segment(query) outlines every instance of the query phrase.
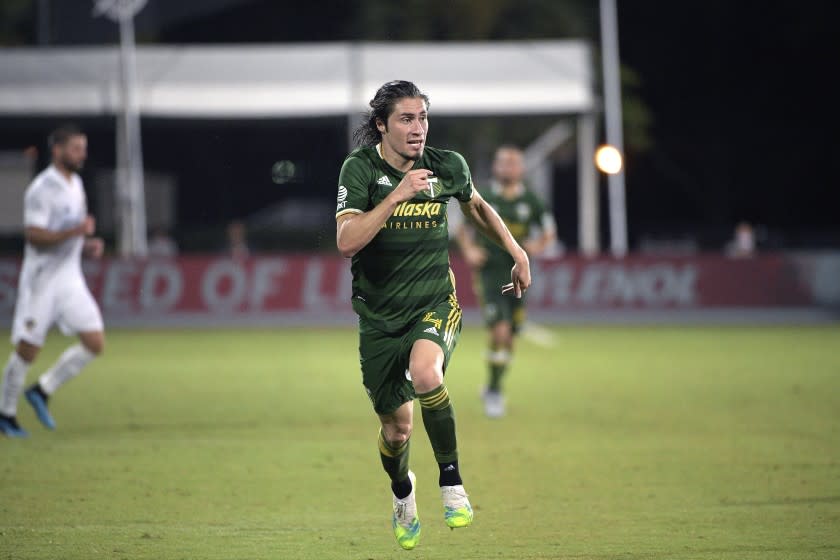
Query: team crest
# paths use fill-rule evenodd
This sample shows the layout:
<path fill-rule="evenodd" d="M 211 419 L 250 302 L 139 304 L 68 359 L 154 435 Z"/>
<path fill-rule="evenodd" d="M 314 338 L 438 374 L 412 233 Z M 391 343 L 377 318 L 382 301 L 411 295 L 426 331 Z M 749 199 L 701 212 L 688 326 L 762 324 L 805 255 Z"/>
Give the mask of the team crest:
<path fill-rule="evenodd" d="M 431 176 L 427 178 L 430 186 L 427 192 L 428 197 L 433 199 L 440 195 L 443 190 L 443 186 L 437 177 Z"/>
<path fill-rule="evenodd" d="M 516 207 L 516 212 L 518 217 L 520 221 L 524 221 L 528 219 L 530 215 L 530 211 L 529 206 L 525 203 L 519 203 Z"/>
<path fill-rule="evenodd" d="M 29 318 L 25 320 L 24 325 L 26 329 L 26 330 L 31 331 L 36 327 L 36 320 L 32 318 Z"/>

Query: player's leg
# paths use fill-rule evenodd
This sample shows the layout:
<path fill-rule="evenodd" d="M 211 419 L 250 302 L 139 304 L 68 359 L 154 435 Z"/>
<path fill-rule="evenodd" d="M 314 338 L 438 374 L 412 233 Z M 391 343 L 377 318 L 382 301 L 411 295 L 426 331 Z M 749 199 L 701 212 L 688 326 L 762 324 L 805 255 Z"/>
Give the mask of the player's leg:
<path fill-rule="evenodd" d="M 404 549 L 409 550 L 415 548 L 419 542 L 421 529 L 416 502 L 416 478 L 409 468 L 410 435 L 412 430 L 413 400 L 405 403 L 392 413 L 379 415 L 381 426 L 379 434 L 379 448 L 381 461 L 384 469 L 391 479 L 391 488 L 393 495 L 393 509 L 392 526 L 398 544 Z"/>
<path fill-rule="evenodd" d="M 59 324 L 65 334 L 78 333 L 79 343 L 68 347 L 50 368 L 40 376 L 36 382 L 26 390 L 25 397 L 35 411 L 38 418 L 48 429 L 55 429 L 55 422 L 47 406 L 50 398 L 60 387 L 75 377 L 95 358 L 103 352 L 105 340 L 103 321 L 98 307 L 86 286 L 72 286 L 63 295 L 60 309 Z"/>
<path fill-rule="evenodd" d="M 392 525 L 397 542 L 403 549 L 412 549 L 419 543 L 420 526 L 416 505 L 413 474 L 409 469 L 409 454 L 413 420 L 413 405 L 414 391 L 406 372 L 404 360 L 400 357 L 401 342 L 400 337 L 387 334 L 369 326 L 362 320 L 360 324 L 360 338 L 359 349 L 362 367 L 362 381 L 381 423 L 377 441 L 381 463 L 390 480 L 393 497 L 393 510 Z"/>
<path fill-rule="evenodd" d="M 27 437 L 27 432 L 20 427 L 16 418 L 17 404 L 28 370 L 37 357 L 52 323 L 54 314 L 51 295 L 48 290 L 36 295 L 22 283 L 14 314 L 11 340 L 15 347 L 3 370 L 2 388 L 0 388 L 0 432 L 11 437 Z"/>
<path fill-rule="evenodd" d="M 27 432 L 20 427 L 16 419 L 17 402 L 25 381 L 26 375 L 31 365 L 35 360 L 40 349 L 40 346 L 20 340 L 11 354 L 3 370 L 2 387 L 0 391 L 0 432 L 10 437 L 27 437 Z"/>
<path fill-rule="evenodd" d="M 499 418 L 505 414 L 505 402 L 502 393 L 502 381 L 512 358 L 512 349 L 513 335 L 511 322 L 506 319 L 501 319 L 489 326 L 489 341 L 487 355 L 488 382 L 482 393 L 482 398 L 486 415 L 491 418 Z"/>
<path fill-rule="evenodd" d="M 409 370 L 421 409 L 424 425 L 439 467 L 439 482 L 444 502 L 444 515 L 446 523 L 452 528 L 468 526 L 473 520 L 473 512 L 464 489 L 459 469 L 456 431 L 454 410 L 444 380 L 444 372 L 458 339 L 461 327 L 461 311 L 453 297 L 449 302 L 427 313 L 408 335 L 413 340 L 410 351 Z M 426 324 L 431 323 L 433 330 Z"/>

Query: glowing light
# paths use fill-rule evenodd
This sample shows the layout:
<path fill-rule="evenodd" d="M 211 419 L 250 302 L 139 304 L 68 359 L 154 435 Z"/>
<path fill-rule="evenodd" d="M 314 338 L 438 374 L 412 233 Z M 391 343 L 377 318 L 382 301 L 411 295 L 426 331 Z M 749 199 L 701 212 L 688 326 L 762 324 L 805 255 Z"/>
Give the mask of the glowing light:
<path fill-rule="evenodd" d="M 604 173 L 609 174 L 616 174 L 622 169 L 623 163 L 623 159 L 621 153 L 614 147 L 610 145 L 603 145 L 596 150 L 595 157 L 595 163 L 598 169 Z"/>

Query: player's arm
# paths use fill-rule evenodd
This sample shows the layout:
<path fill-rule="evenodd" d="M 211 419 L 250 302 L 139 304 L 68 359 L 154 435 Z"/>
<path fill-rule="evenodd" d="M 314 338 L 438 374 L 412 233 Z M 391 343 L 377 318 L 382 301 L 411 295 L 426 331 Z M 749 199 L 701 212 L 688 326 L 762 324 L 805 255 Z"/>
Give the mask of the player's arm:
<path fill-rule="evenodd" d="M 429 187 L 428 178 L 431 174 L 430 170 L 422 169 L 418 169 L 407 172 L 397 187 L 381 202 L 373 208 L 365 212 L 347 212 L 337 216 L 337 232 L 336 237 L 338 250 L 345 257 L 352 257 L 366 246 L 380 231 L 382 227 L 400 203 L 412 199 L 421 191 L 427 191 Z"/>
<path fill-rule="evenodd" d="M 556 227 L 553 217 L 546 213 L 539 228 L 539 235 L 532 239 L 527 240 L 523 244 L 525 249 L 529 255 L 540 255 L 546 251 L 551 245 L 555 243 L 557 238 Z"/>
<path fill-rule="evenodd" d="M 522 290 L 527 289 L 531 283 L 529 259 L 524 249 L 518 244 L 497 212 L 483 198 L 477 190 L 473 190 L 472 198 L 465 202 L 461 202 L 461 209 L 465 216 L 478 231 L 503 248 L 510 254 L 514 261 L 514 266 L 511 272 L 511 283 L 503 287 L 503 294 L 512 291 L 516 297 L 521 297 Z"/>
<path fill-rule="evenodd" d="M 98 236 L 85 239 L 83 248 L 83 256 L 90 258 L 98 259 L 102 257 L 104 253 L 104 240 Z"/>
<path fill-rule="evenodd" d="M 32 225 L 26 226 L 24 232 L 26 241 L 39 248 L 48 247 L 65 241 L 74 237 L 92 235 L 95 230 L 95 221 L 92 216 L 88 216 L 77 226 L 63 230 L 52 230 Z"/>

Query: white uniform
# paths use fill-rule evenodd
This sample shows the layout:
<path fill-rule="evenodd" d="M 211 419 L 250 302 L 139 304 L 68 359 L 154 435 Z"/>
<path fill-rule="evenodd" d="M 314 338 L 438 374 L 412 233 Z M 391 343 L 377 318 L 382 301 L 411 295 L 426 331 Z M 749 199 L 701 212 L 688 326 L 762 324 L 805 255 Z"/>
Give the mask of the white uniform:
<path fill-rule="evenodd" d="M 42 347 L 49 328 L 57 323 L 64 334 L 104 331 L 103 321 L 99 308 L 88 287 L 82 272 L 81 257 L 84 241 L 83 236 L 77 236 L 50 247 L 38 248 L 27 242 L 20 277 L 12 333 L 12 343 L 16 344 L 22 340 Z M 26 190 L 24 202 L 24 225 L 56 231 L 66 230 L 81 224 L 87 215 L 86 197 L 81 179 L 75 172 L 69 181 L 52 164 L 36 177 Z"/>

